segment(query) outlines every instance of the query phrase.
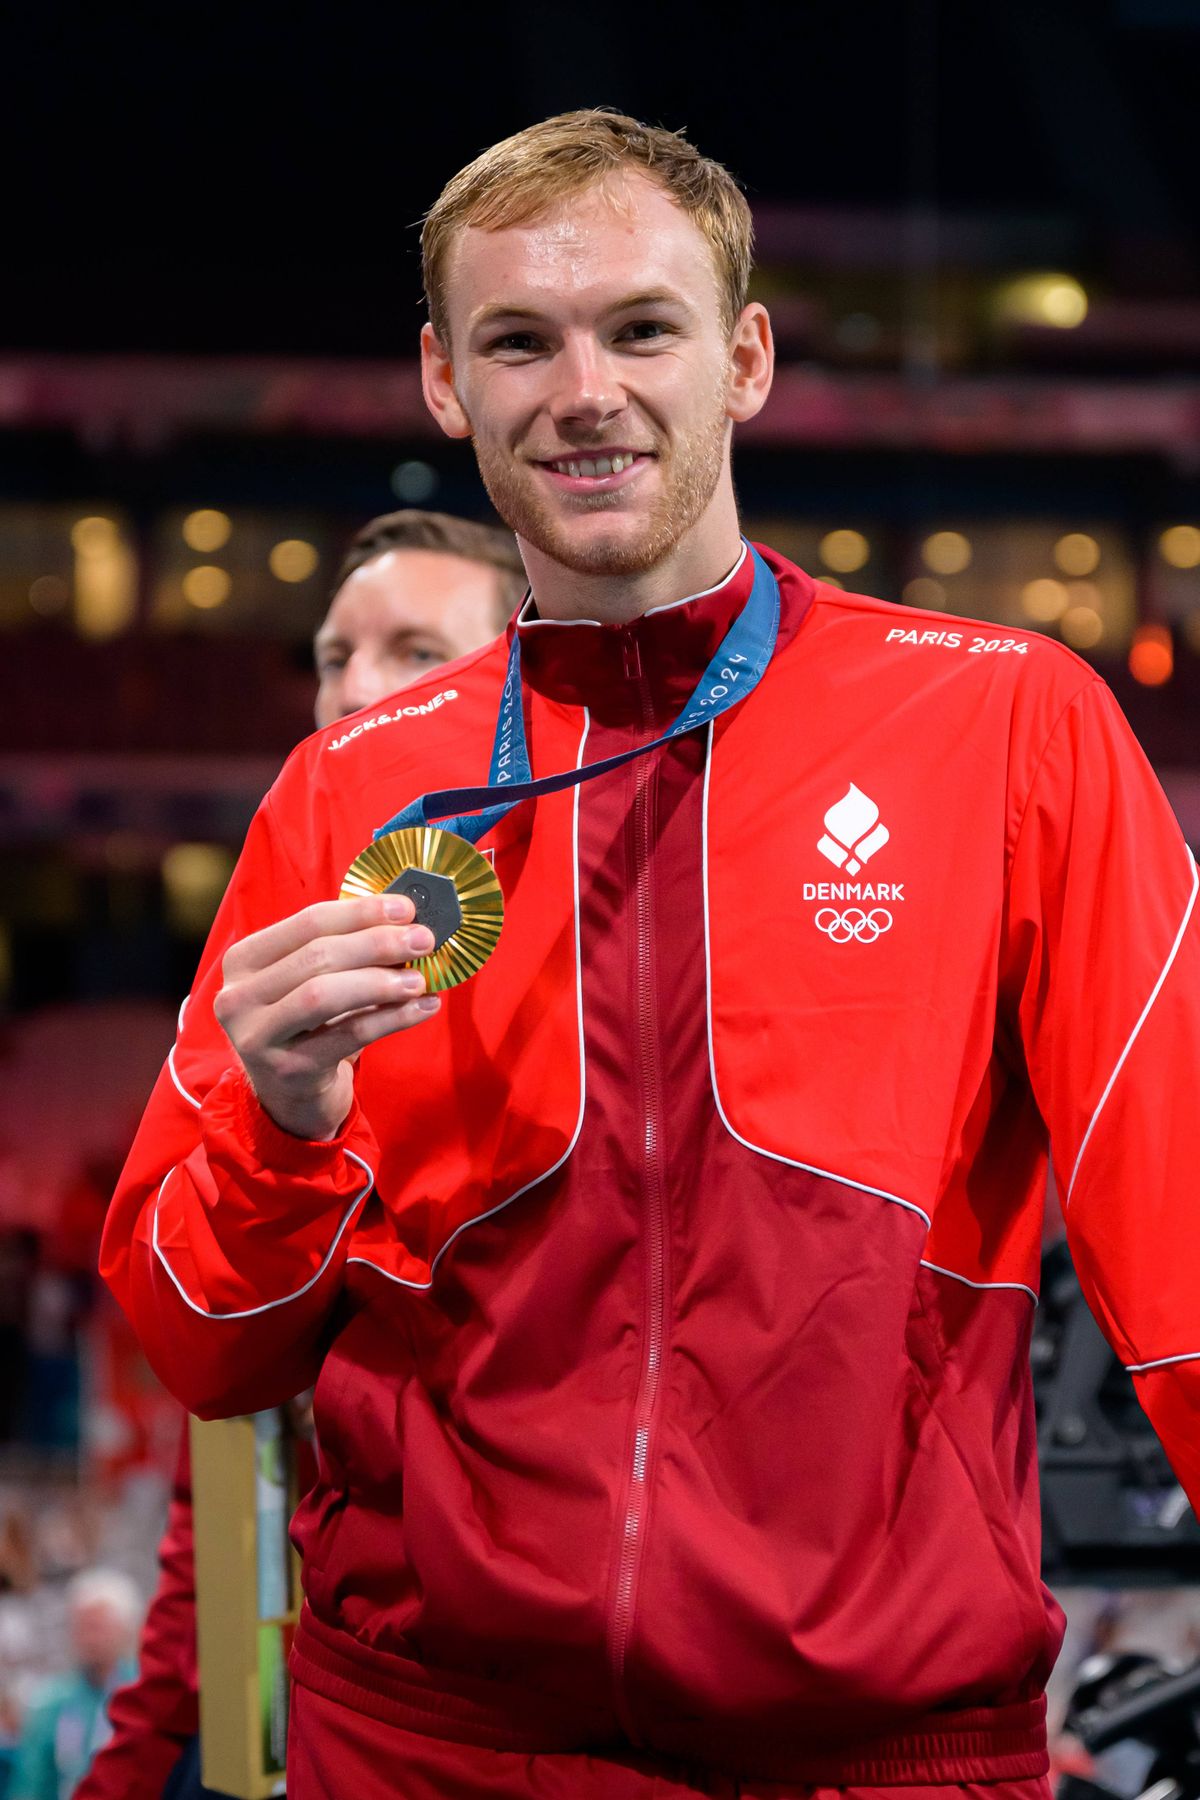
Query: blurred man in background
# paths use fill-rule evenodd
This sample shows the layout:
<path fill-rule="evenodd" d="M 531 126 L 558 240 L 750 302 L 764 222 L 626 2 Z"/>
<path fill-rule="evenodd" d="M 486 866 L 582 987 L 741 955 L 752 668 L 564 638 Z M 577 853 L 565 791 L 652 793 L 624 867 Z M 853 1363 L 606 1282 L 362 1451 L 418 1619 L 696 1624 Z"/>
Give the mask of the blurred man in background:
<path fill-rule="evenodd" d="M 479 649 L 502 631 L 525 590 L 525 574 L 512 533 L 499 528 L 438 513 L 408 510 L 373 519 L 352 540 L 337 576 L 333 600 L 313 643 L 319 684 L 314 715 L 318 728 L 378 701 L 435 667 Z"/>
<path fill-rule="evenodd" d="M 328 611 L 313 640 L 318 687 L 314 710 L 318 728 L 379 702 L 432 668 L 478 651 L 502 631 L 525 591 L 525 574 L 513 536 L 503 528 L 414 508 L 374 518 L 353 537 L 336 575 Z M 143 1631 L 137 1682 L 115 1694 L 111 1710 L 113 1731 L 77 1792 L 77 1800 L 193 1800 L 209 1792 L 200 1786 L 192 1500 L 186 1424 L 166 1527 L 159 1549 L 160 1579 Z"/>
<path fill-rule="evenodd" d="M 142 1602 L 132 1579 L 115 1571 L 95 1570 L 77 1576 L 69 1588 L 69 1627 L 74 1666 L 69 1673 L 50 1679 L 32 1704 L 24 1722 L 9 1800 L 69 1800 L 96 1751 L 111 1733 L 105 1705 L 118 1684 L 129 1679 L 135 1670 L 132 1660 Z"/>

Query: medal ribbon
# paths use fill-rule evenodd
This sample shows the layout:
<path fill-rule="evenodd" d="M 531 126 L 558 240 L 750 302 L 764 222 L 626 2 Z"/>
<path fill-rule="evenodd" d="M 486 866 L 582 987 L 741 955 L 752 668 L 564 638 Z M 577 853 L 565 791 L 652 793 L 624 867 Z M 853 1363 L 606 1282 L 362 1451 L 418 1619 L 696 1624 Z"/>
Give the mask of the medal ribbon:
<path fill-rule="evenodd" d="M 520 802 L 563 791 L 618 768 L 685 733 L 706 724 L 746 698 L 760 680 L 775 649 L 780 619 L 780 589 L 772 572 L 754 547 L 747 543 L 755 574 L 749 597 L 675 722 L 661 735 L 630 750 L 581 767 L 538 779 L 532 777 L 523 716 L 519 631 L 514 631 L 486 786 L 432 791 L 413 800 L 373 834 L 375 839 L 397 830 L 428 825 L 433 821 L 474 845 Z"/>

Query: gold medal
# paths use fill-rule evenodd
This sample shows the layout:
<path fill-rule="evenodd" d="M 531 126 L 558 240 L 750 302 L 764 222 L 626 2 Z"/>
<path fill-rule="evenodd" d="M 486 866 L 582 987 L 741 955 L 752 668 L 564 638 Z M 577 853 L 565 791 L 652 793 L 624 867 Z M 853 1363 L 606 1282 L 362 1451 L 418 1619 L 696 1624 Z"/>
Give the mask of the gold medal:
<path fill-rule="evenodd" d="M 355 898 L 366 894 L 401 893 L 410 896 L 416 908 L 416 921 L 432 931 L 436 943 L 433 951 L 410 964 L 425 975 L 428 993 L 437 993 L 462 983 L 482 967 L 498 943 L 504 916 L 503 892 L 490 862 L 459 835 L 435 827 L 425 826 L 388 832 L 361 851 L 343 879 L 339 898 Z"/>

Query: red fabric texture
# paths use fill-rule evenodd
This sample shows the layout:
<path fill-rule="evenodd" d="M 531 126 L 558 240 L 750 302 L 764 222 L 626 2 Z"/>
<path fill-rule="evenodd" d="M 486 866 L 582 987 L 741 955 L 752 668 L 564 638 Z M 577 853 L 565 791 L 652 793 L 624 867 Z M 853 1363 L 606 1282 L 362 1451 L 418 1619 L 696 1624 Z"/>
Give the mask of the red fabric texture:
<path fill-rule="evenodd" d="M 225 944 L 332 891 L 370 831 L 416 792 L 480 779 L 503 680 L 503 644 L 406 692 L 404 706 L 319 735 L 298 751 L 260 812 L 106 1229 L 105 1268 L 163 1377 L 197 1411 L 249 1411 L 317 1380 L 320 1476 L 295 1521 L 314 1635 L 343 1643 L 363 1694 L 408 1707 L 393 1728 L 526 1721 L 504 1754 L 610 1755 L 614 1745 L 738 1777 L 847 1784 L 866 1758 L 909 1782 L 1036 1777 L 1047 1767 L 1037 1705 L 1062 1620 L 1040 1585 L 1035 1443 L 1027 1363 L 1049 1133 L 1082 1269 L 1110 1334 L 1132 1361 L 1199 1351 L 1196 1220 L 1186 1206 L 1197 1134 L 1165 1076 L 1200 1053 L 1194 871 L 1167 807 L 1101 683 L 1062 647 L 827 590 L 775 557 L 784 608 L 779 650 L 758 691 L 719 722 L 570 794 L 519 809 L 491 835 L 507 916 L 496 957 L 429 1025 L 366 1052 L 342 1138 L 305 1146 L 272 1131 L 235 1073 L 210 1008 Z M 522 625 L 531 754 L 540 775 L 644 741 L 676 713 L 750 586 L 746 565 L 721 590 L 624 626 Z M 1196 1362 L 1180 1364 L 1158 1424 L 1183 1475 L 1196 1394 Z M 863 869 L 828 840 L 844 798 L 887 828 Z M 334 1701 L 344 1678 L 300 1634 L 296 1680 Z"/>
<path fill-rule="evenodd" d="M 707 1770 L 629 1752 L 619 1755 L 506 1752 L 455 1743 L 400 1729 L 300 1687 L 294 1691 L 290 1731 L 289 1800 L 342 1800 L 348 1790 L 359 1800 L 702 1800 L 1051 1800 L 1046 1777 L 948 1785 L 908 1784 L 901 1788 L 865 1784 L 846 1788 L 741 1780 Z"/>

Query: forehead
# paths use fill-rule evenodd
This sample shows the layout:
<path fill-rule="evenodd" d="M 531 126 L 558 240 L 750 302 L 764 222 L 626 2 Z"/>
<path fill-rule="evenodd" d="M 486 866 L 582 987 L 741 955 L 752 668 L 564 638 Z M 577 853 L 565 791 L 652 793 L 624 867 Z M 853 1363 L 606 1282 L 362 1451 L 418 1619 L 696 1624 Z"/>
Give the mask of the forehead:
<path fill-rule="evenodd" d="M 332 637 L 358 639 L 365 635 L 387 635 L 406 628 L 438 624 L 450 612 L 479 601 L 490 606 L 496 592 L 497 572 L 489 565 L 446 552 L 421 549 L 397 549 L 384 552 L 353 572 L 339 589 L 317 634 L 319 641 Z"/>
<path fill-rule="evenodd" d="M 461 326 L 482 308 L 508 305 L 546 312 L 589 312 L 630 294 L 666 289 L 700 308 L 719 307 L 720 294 L 713 248 L 704 233 L 658 184 L 636 173 L 618 175 L 563 200 L 522 224 L 490 230 L 464 225 L 451 243 L 446 268 L 447 309 L 453 323 Z"/>

